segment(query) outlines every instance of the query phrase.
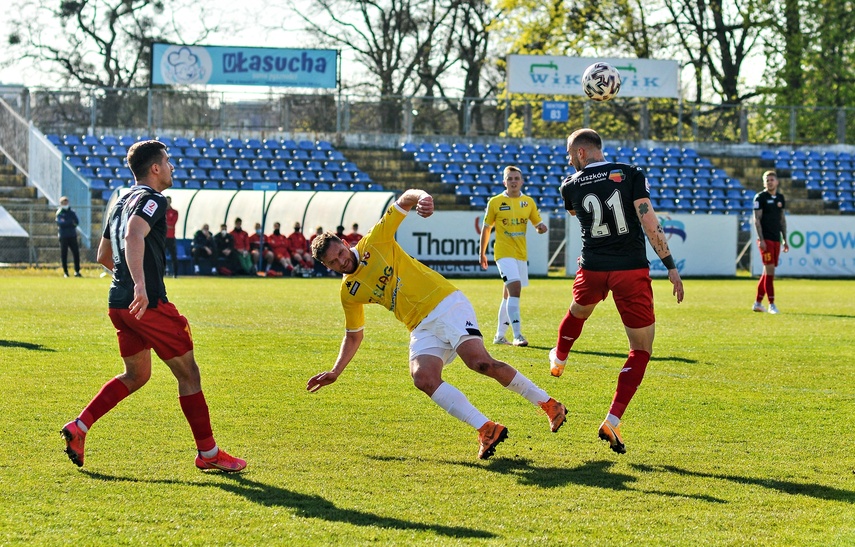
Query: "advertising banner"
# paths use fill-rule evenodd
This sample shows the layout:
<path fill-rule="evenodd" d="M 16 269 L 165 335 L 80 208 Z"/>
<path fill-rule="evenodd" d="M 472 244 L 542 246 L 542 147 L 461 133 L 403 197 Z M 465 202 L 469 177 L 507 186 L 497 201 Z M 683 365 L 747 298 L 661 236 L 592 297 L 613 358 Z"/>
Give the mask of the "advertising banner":
<path fill-rule="evenodd" d="M 582 76 L 586 68 L 595 62 L 604 61 L 615 67 L 620 73 L 622 82 L 619 97 L 630 97 L 679 98 L 679 62 L 672 60 L 630 59 L 618 58 L 593 58 L 533 55 L 509 55 L 507 67 L 508 81 L 508 90 L 512 93 L 525 93 L 547 95 L 584 95 L 581 82 Z"/>
<path fill-rule="evenodd" d="M 337 84 L 337 50 L 264 48 L 178 45 L 154 42 L 152 46 L 152 60 L 151 83 L 170 85 L 219 85 L 272 86 L 318 88 L 335 88 Z"/>
<path fill-rule="evenodd" d="M 681 276 L 735 276 L 737 247 L 738 219 L 736 215 L 724 215 L 658 214 L 659 220 L 668 239 L 669 246 Z M 577 217 L 568 216 L 566 258 L 568 276 L 575 275 L 577 260 L 581 253 L 581 230 Z M 652 277 L 667 277 L 667 270 L 648 243 L 647 252 Z"/>
<path fill-rule="evenodd" d="M 855 277 L 855 221 L 854 217 L 825 215 L 821 216 L 799 215 L 787 215 L 786 220 L 790 249 L 788 253 L 781 252 L 774 276 L 801 277 Z M 756 231 L 752 222 L 752 248 L 751 253 L 752 275 L 762 275 L 763 266 L 756 240 Z"/>
<path fill-rule="evenodd" d="M 478 276 L 498 278 L 498 271 L 494 264 L 492 251 L 495 238 L 494 229 L 487 251 L 489 266 L 487 270 L 482 270 L 479 263 L 480 241 L 480 232 L 483 219 L 483 211 L 440 211 L 427 218 L 421 217 L 414 213 L 409 214 L 397 231 L 397 241 L 407 253 L 445 276 L 474 277 Z M 530 276 L 545 276 L 548 272 L 548 253 L 549 233 L 537 234 L 533 226 L 528 225 L 526 236 Z M 543 222 L 548 226 L 548 218 L 544 217 Z"/>

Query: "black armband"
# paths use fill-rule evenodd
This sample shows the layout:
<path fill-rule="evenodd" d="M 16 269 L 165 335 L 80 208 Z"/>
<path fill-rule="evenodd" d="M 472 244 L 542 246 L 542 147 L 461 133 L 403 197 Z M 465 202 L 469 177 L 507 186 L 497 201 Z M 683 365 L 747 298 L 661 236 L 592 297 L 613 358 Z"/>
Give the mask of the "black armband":
<path fill-rule="evenodd" d="M 672 255 L 669 255 L 665 257 L 661 259 L 661 260 L 663 264 L 668 270 L 675 269 L 676 269 L 676 265 Z"/>

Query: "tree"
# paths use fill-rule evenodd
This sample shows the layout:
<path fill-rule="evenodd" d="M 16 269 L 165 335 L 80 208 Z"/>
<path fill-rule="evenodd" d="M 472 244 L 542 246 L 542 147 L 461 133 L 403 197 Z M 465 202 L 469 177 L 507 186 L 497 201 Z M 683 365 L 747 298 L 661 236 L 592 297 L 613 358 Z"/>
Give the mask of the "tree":
<path fill-rule="evenodd" d="M 190 6 L 189 0 L 19 0 L 18 4 L 6 13 L 16 14 L 11 22 L 12 30 L 6 40 L 11 49 L 10 58 L 31 59 L 44 71 L 56 74 L 62 83 L 111 88 L 120 88 L 148 84 L 150 43 L 157 41 L 181 41 L 182 29 L 178 23 L 182 11 Z M 201 40 L 217 27 L 203 27 L 199 35 L 194 37 L 194 41 Z M 204 8 L 194 3 L 196 16 L 205 22 Z"/>

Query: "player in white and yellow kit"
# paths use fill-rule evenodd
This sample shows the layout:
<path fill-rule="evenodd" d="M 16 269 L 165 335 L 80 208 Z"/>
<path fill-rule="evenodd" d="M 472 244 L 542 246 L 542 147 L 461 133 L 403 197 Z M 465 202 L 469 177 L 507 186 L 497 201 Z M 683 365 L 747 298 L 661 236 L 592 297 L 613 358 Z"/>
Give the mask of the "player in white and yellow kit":
<path fill-rule="evenodd" d="M 312 255 L 331 270 L 343 274 L 340 295 L 345 315 L 345 335 L 334 367 L 309 379 L 306 390 L 313 392 L 336 381 L 355 355 L 363 339 L 365 322 L 364 304 L 379 304 L 391 311 L 411 331 L 409 358 L 411 375 L 415 385 L 448 413 L 479 430 L 479 458 L 486 459 L 493 455 L 495 447 L 509 435 L 506 427 L 491 421 L 471 404 L 462 392 L 442 380 L 442 369 L 458 355 L 469 368 L 492 378 L 545 410 L 549 418 L 551 430 L 555 433 L 565 421 L 566 408 L 508 364 L 493 359 L 485 348 L 472 305 L 460 291 L 441 275 L 408 255 L 395 240 L 395 232 L 413 206 L 420 216 L 429 217 L 434 211 L 433 197 L 421 190 L 406 190 L 368 233 L 354 248 L 331 232 L 320 235 L 312 243 Z"/>
<path fill-rule="evenodd" d="M 528 342 L 521 332 L 520 299 L 521 289 L 528 285 L 528 275 L 526 233 L 529 222 L 535 226 L 535 230 L 540 234 L 547 232 L 547 226 L 543 223 L 535 200 L 531 197 L 522 194 L 523 177 L 519 168 L 512 166 L 504 168 L 503 181 L 506 191 L 490 199 L 487 206 L 480 238 L 480 261 L 482 269 L 487 269 L 488 263 L 486 253 L 492 229 L 496 227 L 494 258 L 504 283 L 502 301 L 499 308 L 498 325 L 494 340 L 494 344 L 510 344 L 505 336 L 508 326 L 513 330 L 513 346 L 527 346 Z"/>

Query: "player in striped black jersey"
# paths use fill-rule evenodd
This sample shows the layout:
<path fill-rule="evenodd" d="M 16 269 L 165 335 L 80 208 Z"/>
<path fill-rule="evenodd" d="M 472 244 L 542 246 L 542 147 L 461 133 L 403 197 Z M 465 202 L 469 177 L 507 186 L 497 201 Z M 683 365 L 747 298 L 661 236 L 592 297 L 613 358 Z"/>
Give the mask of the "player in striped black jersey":
<path fill-rule="evenodd" d="M 172 186 L 173 168 L 164 144 L 150 139 L 133 144 L 128 151 L 127 162 L 134 176 L 135 185 L 114 204 L 107 218 L 97 254 L 98 262 L 113 272 L 108 302 L 108 314 L 117 332 L 120 354 L 124 363 L 124 372 L 106 383 L 75 420 L 66 424 L 61 430 L 67 445 L 66 452 L 72 462 L 79 466 L 84 465 L 84 446 L 86 435 L 94 423 L 132 393 L 143 387 L 150 378 L 152 370 L 152 349 L 168 366 L 178 382 L 179 403 L 192 432 L 198 452 L 195 461 L 196 467 L 203 470 L 214 469 L 230 472 L 240 471 L 246 467 L 246 461 L 231 456 L 217 446 L 212 431 L 208 407 L 202 390 L 200 372 L 194 357 L 193 344 L 189 323 L 167 299 L 164 283 L 167 224 L 167 202 L 162 192 Z"/>
<path fill-rule="evenodd" d="M 486 350 L 472 305 L 458 289 L 442 276 L 407 254 L 395 240 L 395 232 L 408 213 L 413 207 L 420 216 L 429 217 L 434 211 L 433 197 L 421 190 L 407 190 L 389 208 L 377 224 L 353 247 L 332 232 L 321 234 L 312 243 L 312 256 L 330 269 L 343 275 L 340 296 L 345 316 L 345 335 L 333 369 L 318 374 L 309 379 L 306 390 L 313 392 L 336 381 L 355 355 L 363 339 L 365 322 L 364 305 L 379 304 L 392 312 L 410 330 L 410 372 L 415 385 L 448 413 L 476 429 L 479 434 L 478 458 L 485 459 L 493 455 L 496 446 L 508 436 L 507 427 L 489 420 L 470 403 L 464 394 L 442 379 L 443 368 L 459 355 L 468 368 L 492 378 L 546 411 L 552 432 L 556 432 L 565 420 L 566 408 L 508 364 L 495 360 Z"/>
<path fill-rule="evenodd" d="M 784 195 L 778 191 L 779 182 L 775 171 L 765 171 L 763 175 L 764 190 L 756 194 L 753 201 L 754 213 L 754 222 L 757 235 L 757 243 L 763 265 L 763 272 L 758 282 L 755 302 L 753 306 L 753 312 L 766 312 L 762 304 L 764 296 L 768 298 L 769 304 L 768 312 L 776 315 L 779 311 L 775 303 L 774 276 L 780 253 L 789 251 L 785 211 L 786 203 Z"/>
<path fill-rule="evenodd" d="M 550 353 L 550 368 L 553 376 L 560 376 L 573 343 L 578 339 L 585 321 L 593 312 L 595 307 L 611 292 L 628 336 L 630 349 L 629 356 L 620 373 L 614 398 L 605 419 L 599 428 L 599 437 L 607 441 L 614 452 L 625 453 L 625 447 L 619 429 L 621 417 L 641 382 L 651 355 L 655 329 L 653 298 L 644 235 L 665 266 L 678 303 L 682 301 L 684 294 L 683 284 L 668 246 L 667 240 L 649 199 L 649 189 L 643 172 L 635 166 L 607 161 L 603 154 L 601 137 L 592 129 L 580 129 L 568 136 L 567 151 L 570 162 L 577 171 L 562 182 L 561 191 L 567 211 L 579 219 L 582 232 L 582 251 L 573 288 L 573 301 L 559 328 L 558 344 Z"/>

